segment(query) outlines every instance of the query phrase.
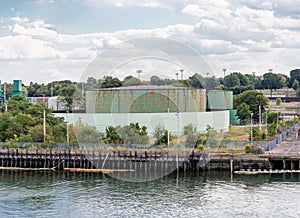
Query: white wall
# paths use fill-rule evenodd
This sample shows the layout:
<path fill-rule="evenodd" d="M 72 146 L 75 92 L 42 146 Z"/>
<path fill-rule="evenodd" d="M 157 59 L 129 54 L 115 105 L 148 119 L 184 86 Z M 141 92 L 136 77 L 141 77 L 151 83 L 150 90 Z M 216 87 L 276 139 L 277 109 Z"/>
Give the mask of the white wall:
<path fill-rule="evenodd" d="M 55 114 L 55 116 L 63 117 L 67 118 L 67 122 L 75 124 L 80 117 L 83 122 L 96 127 L 100 132 L 105 132 L 105 128 L 110 125 L 114 126 L 121 125 L 121 126 L 126 125 L 137 122 L 142 126 L 143 125 L 147 126 L 149 132 L 151 135 L 156 126 L 163 125 L 166 129 L 170 129 L 170 132 L 177 135 L 178 131 L 178 126 L 180 134 L 184 133 L 183 132 L 183 127 L 191 123 L 196 127 L 198 131 L 205 131 L 208 124 L 216 130 L 228 130 L 229 126 L 229 111 L 228 111 L 200 112 L 191 112 L 179 113 L 179 120 L 176 113 L 119 113 L 121 114 L 113 113 L 106 113 L 101 114 L 97 113 L 93 114 L 92 113 L 64 114 Z"/>

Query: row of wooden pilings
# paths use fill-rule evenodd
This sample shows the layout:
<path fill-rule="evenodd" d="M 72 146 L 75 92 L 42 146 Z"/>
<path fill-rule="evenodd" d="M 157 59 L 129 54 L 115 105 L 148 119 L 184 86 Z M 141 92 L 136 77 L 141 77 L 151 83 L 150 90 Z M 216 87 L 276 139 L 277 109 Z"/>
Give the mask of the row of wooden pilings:
<path fill-rule="evenodd" d="M 37 149 L 34 151 L 26 149 L 2 149 L 0 152 L 0 167 L 3 169 L 12 169 L 35 170 L 33 169 L 42 170 L 49 170 L 62 171 L 76 169 L 86 169 L 85 172 L 97 172 L 97 169 L 107 170 L 122 171 L 126 170 L 131 171 L 165 171 L 170 172 L 176 170 L 181 170 L 186 171 L 195 170 L 195 165 L 200 159 L 200 153 L 195 154 L 194 152 L 191 154 L 187 153 L 183 154 L 153 151 L 125 151 L 83 150 L 73 150 L 75 151 L 67 150 L 39 150 Z"/>
<path fill-rule="evenodd" d="M 252 155 L 213 154 L 207 154 L 193 151 L 179 153 L 173 152 L 151 151 L 137 151 L 139 150 L 123 151 L 91 150 L 47 150 L 9 149 L 0 149 L 0 169 L 35 170 L 74 171 L 95 172 L 126 171 L 148 171 L 171 172 L 176 170 L 181 171 L 199 171 L 214 170 L 241 171 L 256 171 L 261 170 L 265 171 L 276 170 L 300 170 L 300 157 L 279 157 Z"/>

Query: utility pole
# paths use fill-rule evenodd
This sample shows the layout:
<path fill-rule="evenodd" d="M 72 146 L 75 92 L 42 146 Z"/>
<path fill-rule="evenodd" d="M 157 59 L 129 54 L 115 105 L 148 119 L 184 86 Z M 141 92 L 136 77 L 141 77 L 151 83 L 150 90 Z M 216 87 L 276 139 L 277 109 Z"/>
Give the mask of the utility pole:
<path fill-rule="evenodd" d="M 169 113 L 170 111 L 168 106 L 167 113 L 168 111 L 168 136 L 167 134 L 168 140 L 167 138 L 168 142 L 166 143 L 168 143 L 168 147 L 169 149 L 170 139 L 170 124 Z"/>

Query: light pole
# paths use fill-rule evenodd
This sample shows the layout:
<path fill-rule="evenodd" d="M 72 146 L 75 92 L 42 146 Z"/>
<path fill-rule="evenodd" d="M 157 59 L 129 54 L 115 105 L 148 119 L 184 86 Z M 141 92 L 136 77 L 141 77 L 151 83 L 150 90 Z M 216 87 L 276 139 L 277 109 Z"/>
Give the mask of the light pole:
<path fill-rule="evenodd" d="M 253 145 L 253 128 L 252 130 L 253 126 L 253 120 L 252 116 L 253 118 L 253 113 L 251 113 L 250 124 L 250 137 L 252 147 Z"/>
<path fill-rule="evenodd" d="M 279 115 L 277 110 L 277 120 L 276 124 L 277 122 L 276 127 L 276 132 L 278 129 L 278 125 Z"/>
<path fill-rule="evenodd" d="M 177 118 L 177 133 L 178 131 L 177 143 L 179 146 L 179 109 L 176 114 Z"/>
<path fill-rule="evenodd" d="M 4 99 L 5 107 L 5 111 L 7 111 L 7 105 L 6 92 L 6 87 L 7 83 L 5 81 L 4 86 Z"/>
<path fill-rule="evenodd" d="M 182 69 L 180 69 L 181 75 L 181 80 L 183 80 L 183 74 L 184 70 Z"/>
<path fill-rule="evenodd" d="M 225 74 L 227 70 L 226 68 L 223 68 L 224 76 L 225 78 Z"/>
<path fill-rule="evenodd" d="M 268 135 L 268 113 L 269 107 L 265 107 L 266 113 L 266 131 Z"/>
<path fill-rule="evenodd" d="M 67 144 L 69 145 L 70 142 L 69 137 L 69 131 L 68 122 L 69 124 L 68 119 L 68 111 L 65 112 L 67 112 L 66 115 L 66 126 L 67 134 L 66 132 L 67 136 Z"/>
<path fill-rule="evenodd" d="M 136 73 L 138 74 L 138 78 L 140 81 L 140 75 L 142 72 L 142 70 L 137 70 Z"/>
<path fill-rule="evenodd" d="M 45 144 L 46 140 L 46 112 L 44 108 L 43 115 L 43 126 L 44 140 L 43 138 Z"/>
<path fill-rule="evenodd" d="M 170 139 L 170 124 L 169 113 L 170 111 L 168 106 L 167 113 L 168 111 L 168 133 L 167 137 L 168 137 L 167 139 L 168 141 L 167 140 L 168 146 L 169 149 Z"/>

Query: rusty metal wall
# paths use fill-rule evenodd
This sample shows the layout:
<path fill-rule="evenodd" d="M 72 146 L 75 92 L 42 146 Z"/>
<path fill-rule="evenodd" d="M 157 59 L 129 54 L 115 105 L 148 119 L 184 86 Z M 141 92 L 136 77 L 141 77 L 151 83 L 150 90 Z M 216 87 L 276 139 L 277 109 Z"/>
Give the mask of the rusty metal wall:
<path fill-rule="evenodd" d="M 137 89 L 103 90 L 87 91 L 86 97 L 87 113 L 154 113 L 167 112 L 169 107 L 170 112 L 202 112 L 206 111 L 206 94 L 204 89 L 193 89 L 173 88 L 169 89 L 167 88 L 163 89 Z"/>
<path fill-rule="evenodd" d="M 207 90 L 207 108 L 210 110 L 228 110 L 233 109 L 233 95 L 232 91 L 214 90 Z"/>

